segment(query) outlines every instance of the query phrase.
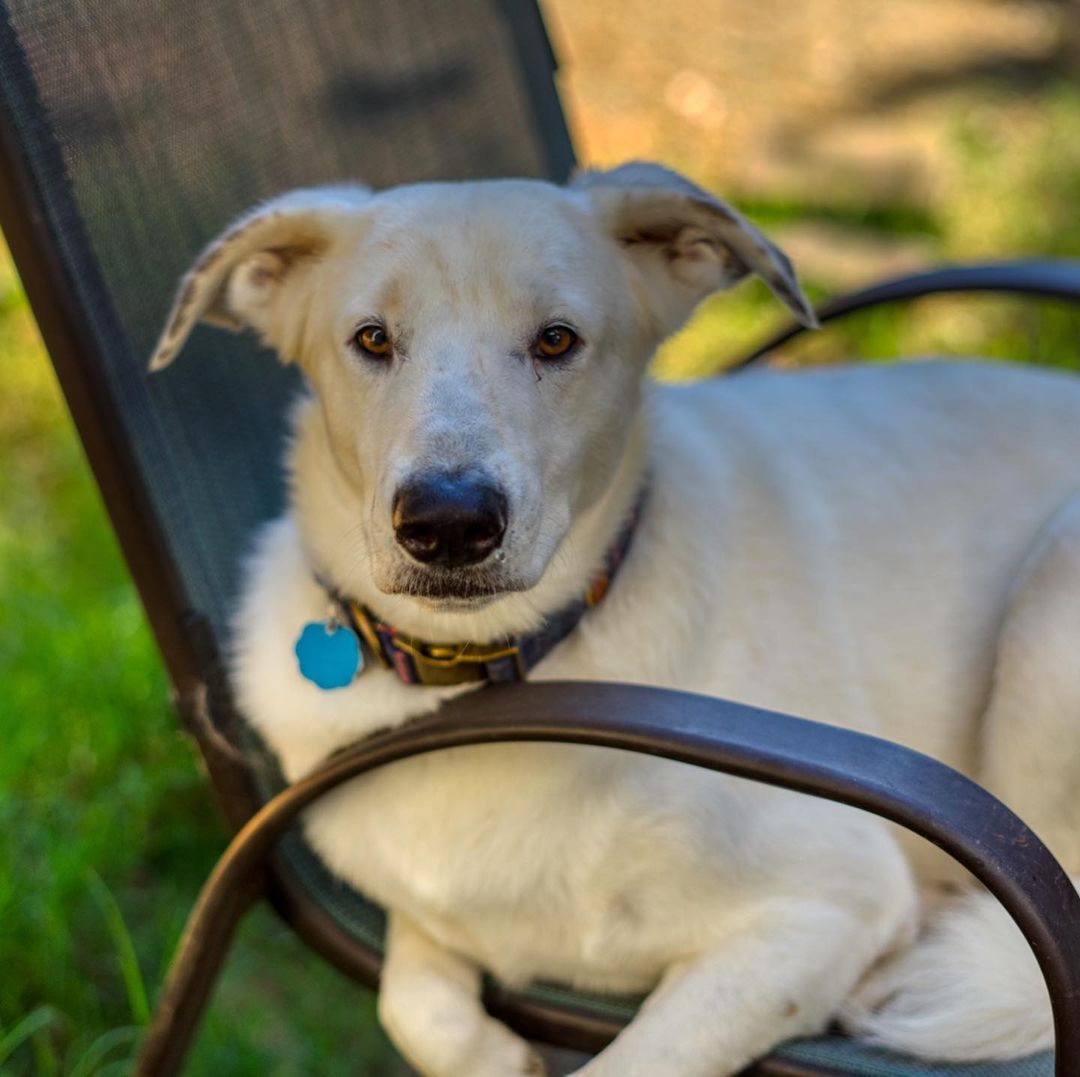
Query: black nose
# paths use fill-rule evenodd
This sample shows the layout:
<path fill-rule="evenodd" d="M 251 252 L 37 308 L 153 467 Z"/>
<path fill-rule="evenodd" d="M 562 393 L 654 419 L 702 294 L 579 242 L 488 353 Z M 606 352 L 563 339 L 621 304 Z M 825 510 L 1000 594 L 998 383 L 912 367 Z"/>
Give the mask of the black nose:
<path fill-rule="evenodd" d="M 415 559 L 427 564 L 456 567 L 474 564 L 483 560 L 501 544 L 506 528 L 507 500 L 500 490 L 474 476 L 459 474 L 433 474 L 412 479 L 399 489 L 394 498 L 392 521 L 398 543 Z"/>

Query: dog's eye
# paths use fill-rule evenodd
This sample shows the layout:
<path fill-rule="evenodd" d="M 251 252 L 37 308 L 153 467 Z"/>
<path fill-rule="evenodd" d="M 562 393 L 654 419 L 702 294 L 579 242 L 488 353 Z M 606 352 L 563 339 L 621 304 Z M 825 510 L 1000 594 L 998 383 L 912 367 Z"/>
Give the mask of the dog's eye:
<path fill-rule="evenodd" d="M 360 352 L 376 358 L 386 358 L 392 352 L 392 340 L 384 327 L 374 322 L 360 327 L 353 336 L 351 342 L 354 348 Z"/>
<path fill-rule="evenodd" d="M 575 347 L 579 339 L 576 333 L 566 325 L 556 324 L 547 327 L 541 331 L 534 345 L 534 352 L 539 358 L 548 359 L 554 359 L 564 357 Z"/>

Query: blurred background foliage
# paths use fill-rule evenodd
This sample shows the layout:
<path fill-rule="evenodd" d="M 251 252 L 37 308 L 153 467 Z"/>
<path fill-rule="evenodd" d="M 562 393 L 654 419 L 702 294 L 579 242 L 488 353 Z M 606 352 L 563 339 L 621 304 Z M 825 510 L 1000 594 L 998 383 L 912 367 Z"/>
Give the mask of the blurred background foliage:
<path fill-rule="evenodd" d="M 665 161 L 734 201 L 789 249 L 816 298 L 939 261 L 1080 253 L 1080 5 L 1050 0 L 795 0 L 672 0 L 548 0 L 544 8 L 562 64 L 560 84 L 581 161 L 602 166 L 637 156 Z M 170 710 L 165 677 L 6 251 L 0 247 L 0 902 L 0 1072 L 75 1075 L 125 1072 L 138 1030 L 194 895 L 225 840 L 195 759 Z M 251 917 L 214 1004 L 189 1072 L 220 1075 L 400 1073 L 400 1068 L 374 1022 L 372 999 L 302 948 L 269 912 Z M 780 361 L 803 364 L 904 355 L 967 354 L 1079 367 L 1078 315 L 1055 304 L 968 297 L 944 297 L 861 315 L 786 350 Z M 688 379 L 715 372 L 777 324 L 781 313 L 760 285 L 750 284 L 709 302 L 657 359 L 659 376 Z"/>

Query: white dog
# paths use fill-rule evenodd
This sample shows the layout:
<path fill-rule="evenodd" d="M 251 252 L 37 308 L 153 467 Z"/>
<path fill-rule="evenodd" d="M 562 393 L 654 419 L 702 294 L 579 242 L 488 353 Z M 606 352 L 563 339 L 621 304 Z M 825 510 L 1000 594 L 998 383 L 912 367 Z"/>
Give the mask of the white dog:
<path fill-rule="evenodd" d="M 432 709 L 461 688 L 455 673 L 642 682 L 724 696 L 880 735 L 920 749 L 978 778 L 1027 819 L 1075 874 L 1080 864 L 1080 380 L 1001 365 L 923 364 L 799 373 L 760 372 L 688 387 L 659 387 L 644 377 L 649 358 L 704 297 L 754 272 L 803 319 L 812 320 L 787 259 L 736 212 L 660 166 L 637 164 L 581 177 L 565 189 L 532 180 L 418 185 L 376 193 L 356 186 L 294 192 L 251 212 L 208 248 L 185 279 L 152 365 L 168 363 L 198 320 L 252 329 L 304 372 L 313 392 L 299 403 L 288 461 L 292 507 L 260 535 L 237 620 L 234 679 L 242 708 L 296 780 L 340 747 Z M 984 895 L 968 894 L 919 936 L 917 883 L 941 883 L 950 871 L 923 846 L 858 810 L 653 758 L 583 746 L 515 744 L 464 748 L 402 762 L 349 783 L 307 813 L 307 835 L 328 865 L 390 911 L 380 1015 L 403 1054 L 425 1074 L 506 1077 L 542 1069 L 528 1045 L 484 1012 L 478 997 L 482 969 L 515 986 L 539 977 L 606 992 L 652 991 L 646 1006 L 613 1044 L 579 1072 L 594 1077 L 717 1077 L 735 1072 L 785 1038 L 818 1032 L 837 1013 L 874 1041 L 936 1058 L 1009 1058 L 1053 1043 L 1045 989 L 1017 931 Z M 326 623 L 332 595 L 355 624 Z"/>

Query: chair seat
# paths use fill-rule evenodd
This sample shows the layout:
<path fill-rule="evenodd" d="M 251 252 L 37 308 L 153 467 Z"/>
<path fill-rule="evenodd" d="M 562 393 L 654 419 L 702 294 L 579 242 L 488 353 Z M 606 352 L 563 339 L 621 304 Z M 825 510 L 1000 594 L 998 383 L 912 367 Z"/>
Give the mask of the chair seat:
<path fill-rule="evenodd" d="M 1053 1052 L 1045 1052 L 1012 1062 L 961 1064 L 925 1063 L 869 1047 L 842 1035 L 834 1034 L 784 1044 L 772 1054 L 775 1058 L 821 1070 L 823 1074 L 856 1077 L 1054 1077 Z M 386 921 L 384 910 L 328 870 L 297 828 L 284 837 L 280 850 L 284 866 L 300 886 L 339 927 L 371 951 L 383 953 Z M 631 1019 L 641 1000 L 572 991 L 554 984 L 538 984 L 530 988 L 525 995 L 544 1003 L 622 1022 Z M 260 797 L 266 801 L 286 787 L 276 760 L 250 728 L 244 728 L 242 739 Z"/>

